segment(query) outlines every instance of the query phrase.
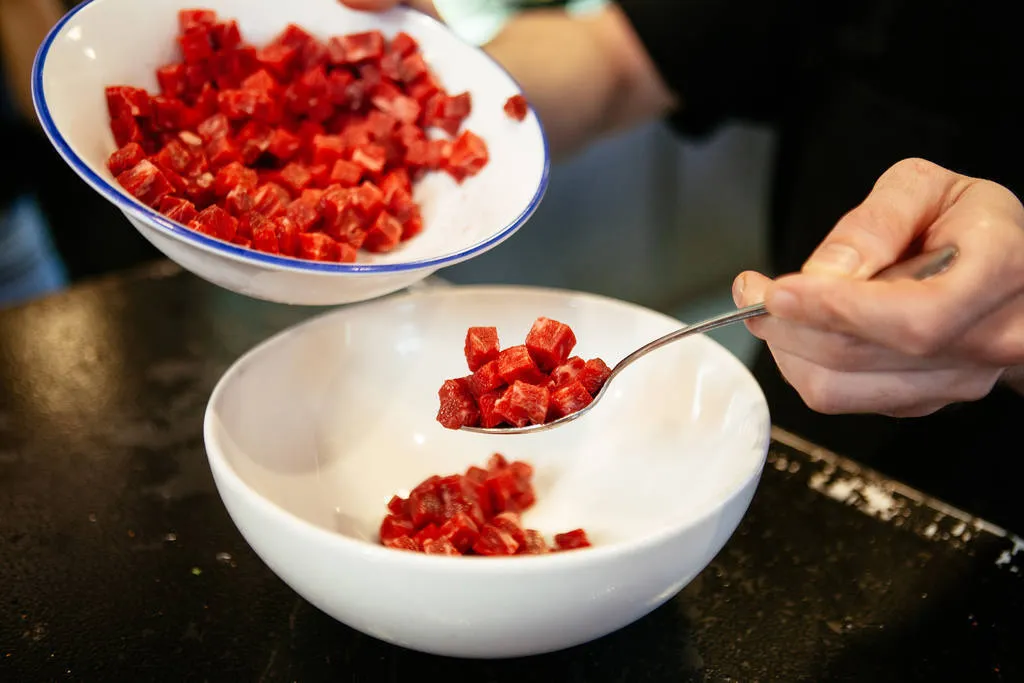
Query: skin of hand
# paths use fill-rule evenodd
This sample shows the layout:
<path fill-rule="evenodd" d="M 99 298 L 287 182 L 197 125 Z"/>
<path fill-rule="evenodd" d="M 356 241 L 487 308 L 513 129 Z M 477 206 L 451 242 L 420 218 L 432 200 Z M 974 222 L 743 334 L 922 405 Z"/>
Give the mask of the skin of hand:
<path fill-rule="evenodd" d="M 56 0 L 0 0 L 0 48 L 3 52 L 4 74 L 12 93 L 19 112 L 27 121 L 38 123 L 31 97 L 31 69 L 36 51 L 48 32 L 64 14 L 62 5 Z"/>
<path fill-rule="evenodd" d="M 560 9 L 532 9 L 519 12 L 484 49 L 518 81 L 543 122 L 553 156 L 557 159 L 566 157 L 605 135 L 665 116 L 678 106 L 678 98 L 667 88 L 628 20 L 614 4 L 587 16 L 573 16 Z M 399 4 L 406 4 L 437 17 L 431 0 L 414 0 L 402 3 L 397 0 L 340 0 L 343 4 L 360 11 L 385 11 Z"/>
<path fill-rule="evenodd" d="M 928 415 L 949 404 L 981 399 L 1001 380 L 1019 390 L 1024 386 L 1024 210 L 1011 191 L 993 182 L 961 175 L 920 159 L 904 159 L 881 175 L 865 201 L 843 217 L 799 272 L 773 280 L 751 270 L 738 275 L 732 290 L 738 307 L 764 301 L 771 315 L 746 322 L 750 331 L 766 342 L 781 372 L 810 408 L 822 413 L 878 413 L 902 418 Z M 955 245 L 960 253 L 948 271 L 925 280 L 869 281 L 876 273 L 901 260 L 911 249 L 927 251 Z"/>

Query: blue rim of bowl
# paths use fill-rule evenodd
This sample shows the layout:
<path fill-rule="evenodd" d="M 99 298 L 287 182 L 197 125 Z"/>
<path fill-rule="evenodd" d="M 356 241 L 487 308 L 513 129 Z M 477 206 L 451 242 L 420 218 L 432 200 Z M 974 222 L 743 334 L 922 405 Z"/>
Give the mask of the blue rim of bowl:
<path fill-rule="evenodd" d="M 33 62 L 31 79 L 32 101 L 45 133 L 60 155 L 80 177 L 120 210 L 144 217 L 166 235 L 233 258 L 280 270 L 294 270 L 321 273 L 350 274 L 384 274 L 426 269 L 438 269 L 459 263 L 491 249 L 515 233 L 536 211 L 548 187 L 551 157 L 549 143 L 542 123 L 531 105 L 540 132 L 544 156 L 544 166 L 537 190 L 527 206 L 515 220 L 488 238 L 460 251 L 437 257 L 399 263 L 361 264 L 324 263 L 268 254 L 225 242 L 188 229 L 138 201 L 94 171 L 75 152 L 57 128 L 43 94 L 43 71 L 50 48 L 63 29 L 79 12 L 97 1 L 85 0 L 65 14 L 48 33 L 38 49 Z M 506 74 L 521 94 L 522 89 L 519 83 L 505 68 L 482 49 L 463 40 L 435 18 L 410 9 L 399 7 L 392 11 L 409 12 L 446 29 L 454 39 L 475 50 Z"/>

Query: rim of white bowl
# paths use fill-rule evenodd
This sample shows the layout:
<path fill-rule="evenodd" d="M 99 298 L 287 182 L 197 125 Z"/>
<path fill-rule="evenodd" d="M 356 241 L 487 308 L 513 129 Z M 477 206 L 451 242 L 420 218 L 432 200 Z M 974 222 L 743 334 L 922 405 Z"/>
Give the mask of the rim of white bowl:
<path fill-rule="evenodd" d="M 679 324 L 679 320 L 660 312 L 634 303 L 597 294 L 561 288 L 511 285 L 474 285 L 429 290 L 409 291 L 319 314 L 279 332 L 259 343 L 237 358 L 216 383 L 204 411 L 203 430 L 204 444 L 208 460 L 215 477 L 248 498 L 267 515 L 286 520 L 313 542 L 338 545 L 376 560 L 415 563 L 449 562 L 451 568 L 460 570 L 506 572 L 513 570 L 528 570 L 532 566 L 550 567 L 555 563 L 565 565 L 586 564 L 615 556 L 632 553 L 661 543 L 666 539 L 700 523 L 718 512 L 755 478 L 762 475 L 771 441 L 771 419 L 765 396 L 759 384 L 743 363 L 715 340 L 705 336 L 705 341 L 719 348 L 720 352 L 731 356 L 747 376 L 765 408 L 765 424 L 761 442 L 758 447 L 760 453 L 759 464 L 708 508 L 684 523 L 678 524 L 630 539 L 606 545 L 596 545 L 579 552 L 554 552 L 541 556 L 482 557 L 472 556 L 454 557 L 396 550 L 369 541 L 356 539 L 313 523 L 262 496 L 244 481 L 227 461 L 213 433 L 214 407 L 226 385 L 247 361 L 282 338 L 310 325 L 319 324 L 328 317 L 342 315 L 361 307 L 379 305 L 389 301 L 433 297 L 465 296 L 482 293 L 503 293 L 511 295 L 524 291 L 564 295 L 621 305 Z"/>
<path fill-rule="evenodd" d="M 530 202 L 517 218 L 486 239 L 456 252 L 433 257 L 398 263 L 337 263 L 309 261 L 261 252 L 226 242 L 189 229 L 169 219 L 138 200 L 97 173 L 75 152 L 56 126 L 45 98 L 43 86 L 43 73 L 51 46 L 69 22 L 81 11 L 104 0 L 86 0 L 65 14 L 48 33 L 36 53 L 32 66 L 31 87 L 33 104 L 45 133 L 60 155 L 82 179 L 118 208 L 145 220 L 166 235 L 237 261 L 252 263 L 275 270 L 292 270 L 331 274 L 382 274 L 441 268 L 459 263 L 489 250 L 504 241 L 525 224 L 537 209 L 548 187 L 551 155 L 544 126 L 532 105 L 528 105 L 536 120 L 541 137 L 544 156 L 544 164 L 539 184 Z M 475 50 L 508 76 L 521 95 L 522 87 L 503 66 L 479 47 L 462 39 L 441 22 L 430 16 L 406 7 L 399 6 L 389 11 L 405 13 L 416 17 L 416 21 L 432 23 L 444 29 L 453 39 Z"/>

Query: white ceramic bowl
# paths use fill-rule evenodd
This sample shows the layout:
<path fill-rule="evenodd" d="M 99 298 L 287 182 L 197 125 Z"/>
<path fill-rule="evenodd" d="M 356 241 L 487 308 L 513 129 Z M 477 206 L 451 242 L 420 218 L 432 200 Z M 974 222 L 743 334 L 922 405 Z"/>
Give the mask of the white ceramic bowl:
<path fill-rule="evenodd" d="M 631 365 L 588 416 L 557 429 L 530 435 L 494 436 L 447 430 L 435 422 L 438 389 L 445 378 L 467 374 L 461 348 L 469 325 L 496 325 L 505 345 L 521 342 L 535 317 L 546 315 L 570 324 L 579 338 L 577 353 L 613 363 L 638 346 L 680 326 L 676 320 L 637 306 L 589 294 L 519 287 L 450 287 L 399 295 L 338 310 L 284 332 L 247 353 L 227 371 L 214 390 L 205 417 L 204 436 L 212 472 L 228 512 L 248 542 L 273 571 L 309 602 L 345 624 L 382 640 L 429 653 L 478 658 L 523 656 L 562 649 L 603 636 L 640 618 L 674 596 L 706 566 L 735 530 L 755 491 L 769 443 L 769 415 L 762 391 L 742 363 L 714 341 L 698 336 L 667 347 Z M 595 547 L 541 556 L 503 558 L 430 556 L 380 547 L 376 534 L 390 496 L 407 491 L 429 475 L 463 472 L 470 464 L 483 464 L 493 451 L 534 464 L 537 504 L 524 515 L 524 523 L 548 536 L 583 526 Z"/>
<path fill-rule="evenodd" d="M 297 0 L 257 2 L 250 0 L 86 0 L 65 16 L 42 42 L 33 69 L 33 98 L 42 126 L 59 153 L 88 184 L 118 207 L 145 237 L 170 258 L 201 277 L 245 295 L 290 304 L 331 305 L 364 300 L 402 289 L 440 269 L 479 255 L 510 237 L 533 213 L 546 190 L 549 160 L 542 127 L 532 109 L 523 123 L 510 120 L 502 110 L 506 98 L 521 91 L 511 77 L 482 51 L 461 41 L 443 25 L 422 14 L 401 7 L 385 14 L 354 12 L 332 0 Z M 417 188 L 426 230 L 388 254 L 372 255 L 361 252 L 357 264 L 314 263 L 247 250 L 189 230 L 141 204 L 121 189 L 106 167 L 106 159 L 116 147 L 109 126 L 103 88 L 122 83 L 157 91 L 155 68 L 176 58 L 177 10 L 196 6 L 211 8 L 223 16 L 237 19 L 245 38 L 260 46 L 293 21 L 320 37 L 379 28 L 388 36 L 403 29 L 419 41 L 426 58 L 450 92 L 471 91 L 474 107 L 465 125 L 487 141 L 491 159 L 483 171 L 460 186 L 444 173 L 430 174 Z"/>

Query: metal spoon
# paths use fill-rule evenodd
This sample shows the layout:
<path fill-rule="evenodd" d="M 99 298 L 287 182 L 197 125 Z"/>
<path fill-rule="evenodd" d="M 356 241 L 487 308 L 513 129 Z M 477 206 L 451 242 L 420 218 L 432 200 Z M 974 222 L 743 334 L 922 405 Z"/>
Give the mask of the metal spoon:
<path fill-rule="evenodd" d="M 687 337 L 767 314 L 766 305 L 762 302 L 689 325 L 653 341 L 629 354 L 616 364 L 602 387 L 590 404 L 576 412 L 544 424 L 537 424 L 520 427 L 503 427 L 487 428 L 462 426 L 462 430 L 476 433 L 505 435 L 541 432 L 561 426 L 577 419 L 585 414 L 599 402 L 616 376 L 629 365 L 638 359 L 659 348 Z M 923 280 L 946 271 L 958 255 L 958 248 L 950 246 L 918 255 L 889 267 L 876 275 L 874 280 L 892 280 L 908 277 L 918 280 Z"/>

